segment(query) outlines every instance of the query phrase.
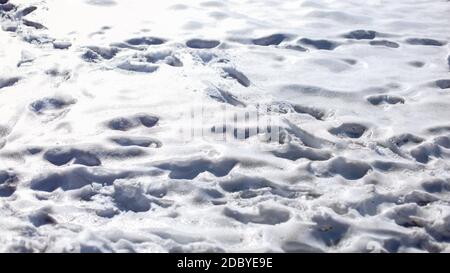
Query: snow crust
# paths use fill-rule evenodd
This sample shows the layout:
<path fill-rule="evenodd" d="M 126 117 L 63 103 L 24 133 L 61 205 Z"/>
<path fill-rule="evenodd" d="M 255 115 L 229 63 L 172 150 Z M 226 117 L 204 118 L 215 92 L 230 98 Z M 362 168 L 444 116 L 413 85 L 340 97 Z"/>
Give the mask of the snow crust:
<path fill-rule="evenodd" d="M 11 1 L 0 3 L 0 246 L 2 252 L 430 252 L 448 252 L 450 248 L 450 31 L 450 2 L 442 0 L 357 1 L 353 0 L 215 1 L 69 0 Z M 254 120 L 239 119 L 234 128 L 226 122 L 256 111 L 260 119 L 270 121 L 273 132 Z M 204 108 L 204 120 L 192 123 L 192 113 Z M 189 138 L 190 132 L 206 132 L 208 136 Z"/>

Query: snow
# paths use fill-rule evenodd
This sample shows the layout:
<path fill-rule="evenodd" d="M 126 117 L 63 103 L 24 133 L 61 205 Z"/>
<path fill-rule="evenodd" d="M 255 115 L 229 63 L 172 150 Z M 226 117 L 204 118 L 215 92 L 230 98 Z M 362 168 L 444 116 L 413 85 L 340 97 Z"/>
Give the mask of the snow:
<path fill-rule="evenodd" d="M 0 6 L 0 252 L 411 252 L 449 252 L 450 248 L 450 66 L 449 2 L 442 0 L 357 1 L 353 0 L 216 1 L 68 0 L 9 0 Z"/>

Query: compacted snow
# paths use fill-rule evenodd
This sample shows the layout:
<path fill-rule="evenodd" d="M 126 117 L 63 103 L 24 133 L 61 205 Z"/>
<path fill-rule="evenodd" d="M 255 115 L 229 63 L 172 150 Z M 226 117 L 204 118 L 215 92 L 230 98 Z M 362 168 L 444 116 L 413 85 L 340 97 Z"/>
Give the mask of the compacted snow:
<path fill-rule="evenodd" d="M 154 1 L 132 0 L 0 0 L 0 250 L 4 252 L 325 252 L 429 252 L 450 251 L 450 15 L 450 2 L 443 0 L 310 0 L 257 1 L 253 0 Z"/>

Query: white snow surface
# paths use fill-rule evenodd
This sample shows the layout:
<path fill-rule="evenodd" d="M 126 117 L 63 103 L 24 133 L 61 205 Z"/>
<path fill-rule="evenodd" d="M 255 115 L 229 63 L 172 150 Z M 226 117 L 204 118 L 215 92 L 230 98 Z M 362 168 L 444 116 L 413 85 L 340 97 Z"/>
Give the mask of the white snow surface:
<path fill-rule="evenodd" d="M 310 0 L 230 0 L 154 1 L 132 0 L 3 0 L 0 6 L 0 252 L 450 252 L 450 15 L 450 2 L 443 0 Z M 203 107 L 211 114 L 227 111 L 227 117 L 257 109 L 271 109 L 260 115 L 270 117 L 280 128 L 280 141 L 264 141 L 256 123 L 238 124 L 238 130 L 249 128 L 245 140 L 239 140 L 233 131 L 223 140 L 212 138 L 185 139 L 180 128 L 190 128 L 190 112 Z M 210 116 L 193 129 L 223 128 L 222 117 Z"/>

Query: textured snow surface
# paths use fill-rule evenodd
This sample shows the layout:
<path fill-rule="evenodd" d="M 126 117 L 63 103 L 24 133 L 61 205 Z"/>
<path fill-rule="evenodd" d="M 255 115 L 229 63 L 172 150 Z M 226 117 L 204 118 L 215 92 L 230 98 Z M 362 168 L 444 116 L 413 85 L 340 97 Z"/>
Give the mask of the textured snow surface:
<path fill-rule="evenodd" d="M 2 252 L 218 252 L 226 251 L 287 252 L 450 252 L 450 2 L 442 0 L 369 0 L 259 1 L 249 0 L 211 1 L 76 0 L 4 1 L 0 5 L 0 246 Z M 269 116 L 279 127 L 280 141 L 265 141 L 256 122 L 241 123 L 222 140 L 210 137 L 185 140 L 181 128 L 191 128 L 189 113 L 203 106 L 209 114 L 227 112 L 227 118 L 256 109 L 270 109 L 260 116 Z M 226 127 L 222 117 L 212 116 L 193 126 L 194 130 Z M 237 139 L 243 129 L 244 140 Z"/>

